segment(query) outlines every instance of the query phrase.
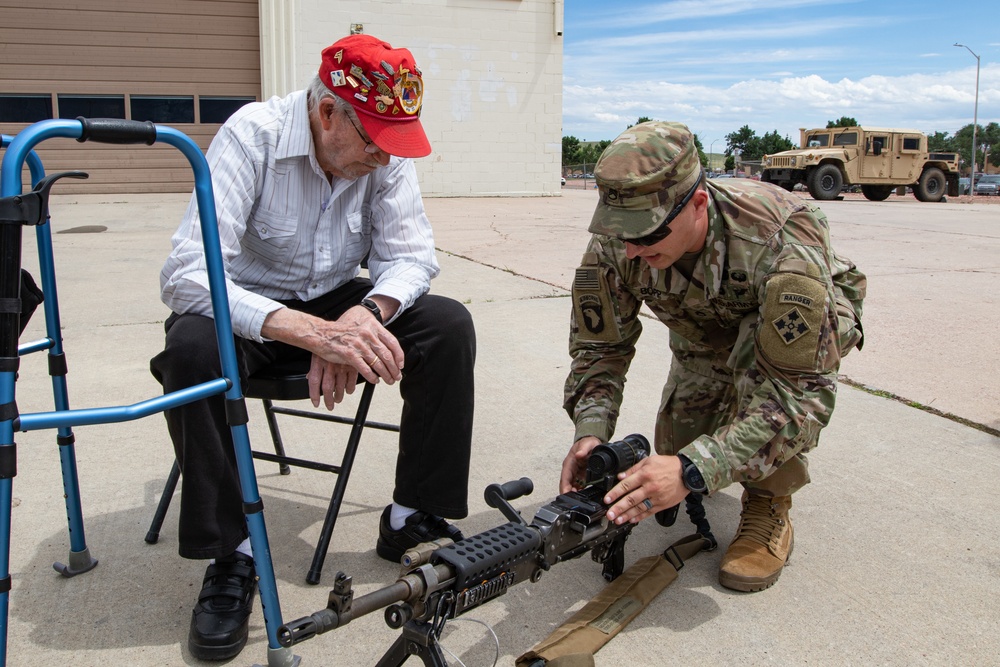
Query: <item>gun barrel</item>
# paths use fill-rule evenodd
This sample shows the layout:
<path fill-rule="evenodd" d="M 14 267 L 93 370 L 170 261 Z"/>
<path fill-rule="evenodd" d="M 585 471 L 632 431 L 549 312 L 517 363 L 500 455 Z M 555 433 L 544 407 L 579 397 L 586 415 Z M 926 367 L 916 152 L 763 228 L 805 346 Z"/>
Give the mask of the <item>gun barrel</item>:
<path fill-rule="evenodd" d="M 278 642 L 284 647 L 288 647 L 342 626 L 355 619 L 399 602 L 408 602 L 418 598 L 426 593 L 429 585 L 423 578 L 428 574 L 441 582 L 447 581 L 453 576 L 450 569 L 444 565 L 438 565 L 423 576 L 414 572 L 401 576 L 395 583 L 354 599 L 342 610 L 327 608 L 285 624 L 278 628 Z"/>
<path fill-rule="evenodd" d="M 357 598 L 353 602 L 345 614 L 344 624 L 354 619 L 382 609 L 392 604 L 399 602 L 410 601 L 424 594 L 426 585 L 422 578 L 413 574 L 408 574 L 398 579 L 395 583 Z"/>

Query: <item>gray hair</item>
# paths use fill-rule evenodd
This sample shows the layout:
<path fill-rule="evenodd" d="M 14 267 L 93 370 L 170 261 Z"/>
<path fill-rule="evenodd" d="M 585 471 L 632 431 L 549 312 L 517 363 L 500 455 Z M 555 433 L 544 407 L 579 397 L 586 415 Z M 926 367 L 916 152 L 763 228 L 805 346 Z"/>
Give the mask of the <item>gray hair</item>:
<path fill-rule="evenodd" d="M 327 87 L 318 74 L 315 74 L 307 89 L 307 106 L 309 113 L 313 112 L 323 98 L 328 97 L 334 100 L 336 110 L 346 110 L 349 114 L 353 114 L 353 109 L 349 103 L 335 94 Z"/>

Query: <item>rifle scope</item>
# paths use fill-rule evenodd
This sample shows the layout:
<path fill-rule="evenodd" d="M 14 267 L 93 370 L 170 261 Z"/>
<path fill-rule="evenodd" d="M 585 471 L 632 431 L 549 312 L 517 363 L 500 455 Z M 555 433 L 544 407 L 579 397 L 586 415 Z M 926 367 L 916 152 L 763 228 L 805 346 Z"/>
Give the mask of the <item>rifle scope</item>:
<path fill-rule="evenodd" d="M 650 446 L 648 440 L 640 434 L 630 434 L 620 441 L 598 445 L 591 452 L 588 459 L 587 482 L 592 483 L 610 475 L 615 476 L 619 473 L 627 470 L 650 454 Z"/>

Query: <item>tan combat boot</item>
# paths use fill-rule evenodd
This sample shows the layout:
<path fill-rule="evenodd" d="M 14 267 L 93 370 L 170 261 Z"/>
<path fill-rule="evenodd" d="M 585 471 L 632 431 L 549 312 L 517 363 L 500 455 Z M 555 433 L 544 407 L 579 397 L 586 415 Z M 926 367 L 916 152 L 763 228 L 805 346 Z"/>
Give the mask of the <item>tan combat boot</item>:
<path fill-rule="evenodd" d="M 791 506 L 791 495 L 771 498 L 745 492 L 743 496 L 743 507 L 740 524 L 736 536 L 724 556 L 720 566 L 719 581 L 721 585 L 737 591 L 754 592 L 766 589 L 776 582 L 793 549 L 793 529 L 788 513 Z"/>

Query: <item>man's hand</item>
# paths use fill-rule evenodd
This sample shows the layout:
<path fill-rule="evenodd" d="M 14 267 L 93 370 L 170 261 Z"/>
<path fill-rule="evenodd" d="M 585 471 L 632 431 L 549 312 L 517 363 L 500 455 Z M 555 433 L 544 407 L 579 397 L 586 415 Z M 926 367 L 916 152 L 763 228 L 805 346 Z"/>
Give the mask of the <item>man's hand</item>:
<path fill-rule="evenodd" d="M 357 369 L 359 373 L 371 382 L 377 382 L 379 377 L 391 385 L 400 379 L 405 357 L 396 339 L 375 317 L 369 310 L 359 305 L 348 310 L 334 322 L 326 322 L 325 325 L 336 325 L 336 332 L 328 331 L 334 327 L 327 326 L 322 328 L 328 333 L 327 344 L 327 355 L 314 349 L 313 352 L 328 360 L 335 361 L 331 356 L 340 353 L 343 347 L 347 348 L 347 363 Z"/>
<path fill-rule="evenodd" d="M 318 407 L 322 398 L 327 409 L 332 411 L 336 405 L 342 401 L 345 394 L 353 394 L 356 385 L 358 373 L 353 367 L 343 364 L 337 364 L 326 361 L 314 354 L 311 359 L 311 366 L 307 375 L 310 397 L 314 407 Z"/>
<path fill-rule="evenodd" d="M 327 321 L 312 315 L 286 308 L 274 311 L 268 315 L 261 330 L 264 337 L 283 342 L 309 351 L 321 360 L 332 365 L 318 371 L 315 359 L 310 371 L 310 392 L 315 404 L 321 394 L 322 386 L 325 382 L 336 398 L 336 384 L 341 380 L 346 391 L 347 377 L 337 379 L 337 374 L 344 374 L 344 369 L 337 370 L 336 366 L 348 366 L 374 384 L 380 379 L 392 384 L 402 378 L 404 354 L 396 338 L 362 305 L 348 309 L 337 321 Z M 331 378 L 326 377 L 329 370 Z"/>
<path fill-rule="evenodd" d="M 676 456 L 652 455 L 642 460 L 628 470 L 618 475 L 619 481 L 604 498 L 605 504 L 612 505 L 607 513 L 607 518 L 618 525 L 628 522 L 637 523 L 661 510 L 677 505 L 690 493 L 682 480 L 680 459 Z"/>
<path fill-rule="evenodd" d="M 584 436 L 573 444 L 563 463 L 560 484 L 560 493 L 566 493 L 579 490 L 585 486 L 588 459 L 592 450 L 602 442 L 595 436 Z"/>

